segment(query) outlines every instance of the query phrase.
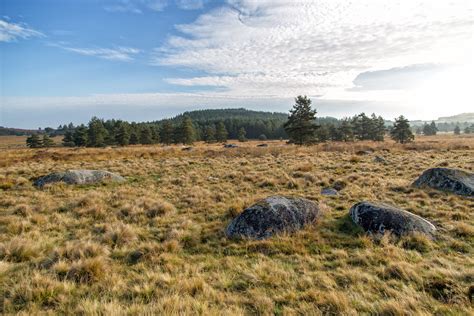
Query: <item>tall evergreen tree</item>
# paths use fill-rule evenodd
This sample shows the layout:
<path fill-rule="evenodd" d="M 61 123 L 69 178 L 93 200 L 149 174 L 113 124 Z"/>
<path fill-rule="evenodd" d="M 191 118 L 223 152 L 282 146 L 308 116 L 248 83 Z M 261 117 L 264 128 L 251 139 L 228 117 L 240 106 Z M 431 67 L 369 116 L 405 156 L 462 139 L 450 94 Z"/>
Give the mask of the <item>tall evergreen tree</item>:
<path fill-rule="evenodd" d="M 82 125 L 81 125 L 77 127 L 74 132 L 73 135 L 74 142 L 76 146 L 81 147 L 86 146 L 88 142 L 88 130 L 86 126 Z"/>
<path fill-rule="evenodd" d="M 208 143 L 212 143 L 216 142 L 216 129 L 214 125 L 209 125 L 207 126 L 206 126 L 204 134 L 204 140 Z"/>
<path fill-rule="evenodd" d="M 140 144 L 145 144 L 143 145 L 152 144 L 153 142 L 152 133 L 150 127 L 145 125 L 141 129 L 139 139 Z"/>
<path fill-rule="evenodd" d="M 134 145 L 139 144 L 139 137 L 136 130 L 132 130 L 130 134 L 129 144 L 132 145 Z"/>
<path fill-rule="evenodd" d="M 43 133 L 42 143 L 42 147 L 53 147 L 55 143 L 54 142 L 49 136 L 46 132 L 44 135 Z"/>
<path fill-rule="evenodd" d="M 426 124 L 426 122 L 423 127 L 423 134 L 427 136 L 432 136 L 437 134 L 438 130 L 438 129 L 434 121 L 433 120 L 430 124 Z"/>
<path fill-rule="evenodd" d="M 384 119 L 380 116 L 377 117 L 375 114 L 372 114 L 371 119 L 371 128 L 372 126 L 371 135 L 371 140 L 378 141 L 384 141 L 384 138 L 386 130 L 385 123 Z"/>
<path fill-rule="evenodd" d="M 460 127 L 457 125 L 456 126 L 454 129 L 454 134 L 456 135 L 460 135 L 461 131 Z"/>
<path fill-rule="evenodd" d="M 39 138 L 38 134 L 32 134 L 26 139 L 26 143 L 29 148 L 38 148 L 42 147 L 42 143 L 40 137 Z"/>
<path fill-rule="evenodd" d="M 338 129 L 341 136 L 341 141 L 347 142 L 349 141 L 353 141 L 354 139 L 354 134 L 352 125 L 349 119 L 343 119 Z"/>
<path fill-rule="evenodd" d="M 397 118 L 396 117 L 393 127 L 390 132 L 391 138 L 397 142 L 401 143 L 402 144 L 408 143 L 414 140 L 414 136 L 410 128 L 409 121 L 403 115 Z"/>
<path fill-rule="evenodd" d="M 118 145 L 123 146 L 127 146 L 130 142 L 130 128 L 128 123 L 124 122 L 120 122 L 116 130 L 115 140 Z"/>
<path fill-rule="evenodd" d="M 90 121 L 88 125 L 88 143 L 87 145 L 91 147 L 102 147 L 106 145 L 107 130 L 104 126 L 103 121 L 97 118 L 98 117 L 93 117 Z"/>
<path fill-rule="evenodd" d="M 183 120 L 181 125 L 182 133 L 182 138 L 181 142 L 184 144 L 192 144 L 196 139 L 196 132 L 194 128 L 193 122 L 189 116 L 185 116 L 184 120 Z"/>
<path fill-rule="evenodd" d="M 219 142 L 225 142 L 227 141 L 228 133 L 223 121 L 219 121 L 216 128 L 216 140 Z"/>
<path fill-rule="evenodd" d="M 311 108 L 311 100 L 305 96 L 299 96 L 295 98 L 295 104 L 291 110 L 288 120 L 284 125 L 285 130 L 289 136 L 291 142 L 299 145 L 308 144 L 314 142 L 315 138 L 315 131 L 319 128 L 315 123 L 316 114 L 317 112 Z"/>
<path fill-rule="evenodd" d="M 162 143 L 166 145 L 172 144 L 173 142 L 173 135 L 174 129 L 172 124 L 171 121 L 168 120 L 164 122 L 160 130 L 160 138 Z"/>
<path fill-rule="evenodd" d="M 74 147 L 75 145 L 74 139 L 73 135 L 74 135 L 72 131 L 67 130 L 64 135 L 64 137 L 62 141 L 63 146 L 68 147 Z"/>
<path fill-rule="evenodd" d="M 244 127 L 241 127 L 239 130 L 238 136 L 238 140 L 241 142 L 243 142 L 247 141 L 246 136 L 246 131 Z"/>

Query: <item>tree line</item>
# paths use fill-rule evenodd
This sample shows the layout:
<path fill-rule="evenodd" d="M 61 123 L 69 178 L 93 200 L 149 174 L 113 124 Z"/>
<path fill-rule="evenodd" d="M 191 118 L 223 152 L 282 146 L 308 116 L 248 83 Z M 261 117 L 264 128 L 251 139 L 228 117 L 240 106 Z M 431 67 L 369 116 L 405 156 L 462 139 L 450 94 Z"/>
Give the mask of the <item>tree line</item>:
<path fill-rule="evenodd" d="M 27 140 L 27 145 L 33 148 L 54 146 L 51 136 L 63 135 L 62 145 L 69 147 L 92 147 L 162 144 L 182 144 L 189 145 L 196 141 L 204 141 L 208 143 L 225 142 L 229 139 L 237 139 L 242 142 L 251 139 L 287 139 L 294 144 L 306 144 L 329 141 L 343 141 L 347 142 L 361 140 L 384 141 L 387 134 L 397 141 L 404 143 L 413 140 L 413 133 L 408 121 L 402 116 L 396 119 L 393 126 L 388 126 L 386 121 L 380 116 L 373 114 L 369 116 L 363 113 L 340 120 L 328 117 L 316 117 L 316 110 L 312 109 L 310 99 L 305 96 L 298 96 L 295 100 L 295 104 L 288 114 L 253 111 L 242 109 L 205 110 L 186 112 L 173 118 L 159 121 L 138 123 L 119 120 L 105 120 L 94 117 L 87 123 L 75 127 L 72 123 L 61 125 L 56 129 L 45 128 L 42 135 L 32 134 Z M 436 124 L 432 122 L 416 130 L 416 134 L 435 135 L 438 130 Z M 467 126 L 465 133 L 472 132 Z M 474 134 L 474 125 L 471 130 Z"/>

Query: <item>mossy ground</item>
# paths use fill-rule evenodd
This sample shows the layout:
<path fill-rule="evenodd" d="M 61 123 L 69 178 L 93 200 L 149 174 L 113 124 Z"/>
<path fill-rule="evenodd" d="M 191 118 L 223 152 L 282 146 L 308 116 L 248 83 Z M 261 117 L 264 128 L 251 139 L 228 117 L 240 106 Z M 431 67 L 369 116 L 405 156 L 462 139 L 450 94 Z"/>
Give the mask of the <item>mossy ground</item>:
<path fill-rule="evenodd" d="M 410 184 L 425 169 L 441 165 L 474 171 L 474 138 L 435 137 L 422 139 L 408 146 L 386 143 L 325 144 L 308 147 L 287 146 L 282 142 L 270 142 L 268 148 L 256 148 L 257 142 L 245 143 L 243 148 L 224 149 L 219 145 L 198 145 L 190 151 L 182 151 L 179 146 L 163 147 L 156 146 L 96 149 L 75 149 L 57 148 L 45 150 L 7 149 L 0 156 L 0 287 L 3 293 L 2 312 L 30 314 L 45 313 L 164 314 L 365 314 L 405 315 L 412 314 L 469 314 L 474 312 L 468 296 L 469 287 L 474 283 L 474 200 L 428 189 L 411 188 Z M 282 235 L 263 241 L 233 241 L 225 238 L 224 230 L 229 221 L 245 207 L 261 198 L 274 194 L 301 196 L 319 203 L 324 213 L 319 222 L 293 235 Z M 431 220 L 438 228 L 440 233 L 435 241 L 421 236 L 410 236 L 398 241 L 386 236 L 380 240 L 373 240 L 358 229 L 348 217 L 349 207 L 361 200 L 379 201 L 396 205 Z M 102 169 L 118 173 L 127 178 L 127 183 L 83 186 L 54 185 L 38 191 L 31 184 L 31 179 L 49 172 L 73 168 Z M 344 188 L 337 197 L 321 196 L 320 189 L 336 183 Z M 375 148 L 374 154 L 360 156 L 353 154 L 362 148 Z M 372 161 L 376 155 L 385 157 L 387 164 Z"/>

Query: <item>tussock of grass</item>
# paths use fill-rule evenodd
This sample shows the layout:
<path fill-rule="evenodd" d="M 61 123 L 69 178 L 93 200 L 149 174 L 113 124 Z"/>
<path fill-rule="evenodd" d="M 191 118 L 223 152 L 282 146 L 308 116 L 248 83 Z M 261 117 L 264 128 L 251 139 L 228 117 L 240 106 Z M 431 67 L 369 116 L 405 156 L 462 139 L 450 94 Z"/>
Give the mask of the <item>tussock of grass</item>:
<path fill-rule="evenodd" d="M 306 147 L 298 147 L 270 141 L 268 148 L 255 148 L 257 142 L 247 142 L 230 151 L 219 145 L 196 144 L 192 151 L 182 151 L 180 147 L 139 146 L 103 149 L 81 148 L 54 148 L 41 151 L 17 148 L 4 150 L 0 156 L 0 183 L 7 183 L 6 188 L 0 188 L 0 285 L 4 298 L 1 312 L 5 314 L 119 314 L 284 315 L 388 315 L 473 314 L 468 292 L 473 283 L 473 202 L 468 199 L 429 189 L 410 188 L 410 183 L 425 169 L 444 162 L 450 166 L 473 171 L 474 138 L 419 138 L 414 144 L 403 146 L 391 142 L 329 143 Z M 318 222 L 292 235 L 284 234 L 263 241 L 229 240 L 224 235 L 225 226 L 244 209 L 262 198 L 276 194 L 302 196 L 319 203 L 324 215 Z M 433 240 L 419 234 L 398 238 L 388 235 L 378 239 L 368 236 L 351 221 L 347 211 L 353 204 L 363 200 L 381 201 L 400 206 L 434 222 L 440 232 Z M 128 182 L 118 185 L 76 186 L 54 185 L 44 190 L 35 190 L 29 179 L 58 170 L 83 168 L 108 170 L 125 176 Z M 335 197 L 321 196 L 321 187 L 332 186 L 340 191 Z M 374 163 L 374 155 L 383 155 L 388 164 Z M 369 149 L 375 150 L 374 154 L 359 156 L 353 153 Z"/>

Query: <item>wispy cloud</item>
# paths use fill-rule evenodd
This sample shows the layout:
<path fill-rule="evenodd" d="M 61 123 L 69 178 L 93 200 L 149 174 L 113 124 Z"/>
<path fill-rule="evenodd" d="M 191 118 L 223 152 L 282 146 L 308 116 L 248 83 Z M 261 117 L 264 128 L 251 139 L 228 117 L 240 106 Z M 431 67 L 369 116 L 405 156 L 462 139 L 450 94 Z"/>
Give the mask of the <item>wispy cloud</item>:
<path fill-rule="evenodd" d="M 202 9 L 204 6 L 205 2 L 208 2 L 205 0 L 176 0 L 176 4 L 180 9 L 187 10 L 193 10 Z"/>
<path fill-rule="evenodd" d="M 152 63 L 157 65 L 180 66 L 200 70 L 209 75 L 190 78 L 168 78 L 169 83 L 187 86 L 214 86 L 227 88 L 226 93 L 233 95 L 278 95 L 282 97 L 293 96 L 299 93 L 318 95 L 333 91 L 348 89 L 354 86 L 353 80 L 362 72 L 425 63 L 448 63 L 467 59 L 473 53 L 472 38 L 473 17 L 467 0 L 457 0 L 434 4 L 432 0 L 395 1 L 361 0 L 356 1 L 336 0 L 307 1 L 241 0 L 230 0 L 229 4 L 202 15 L 195 22 L 175 27 L 182 35 L 170 37 L 166 45 L 157 49 Z"/>
<path fill-rule="evenodd" d="M 91 56 L 114 61 L 130 61 L 134 60 L 134 56 L 140 53 L 142 51 L 135 48 L 127 47 L 105 48 L 86 48 L 72 47 L 64 43 L 50 43 L 49 46 L 59 47 L 59 48 L 76 53 L 87 56 Z"/>
<path fill-rule="evenodd" d="M 20 39 L 26 39 L 34 37 L 44 37 L 44 34 L 36 30 L 30 28 L 24 24 L 18 24 L 10 22 L 0 19 L 0 42 L 11 42 Z"/>
<path fill-rule="evenodd" d="M 121 13 L 127 12 L 131 13 L 140 14 L 145 10 L 162 11 L 165 9 L 168 4 L 168 0 L 117 0 L 116 3 L 109 5 L 104 7 L 105 10 L 111 12 L 123 12 Z"/>

